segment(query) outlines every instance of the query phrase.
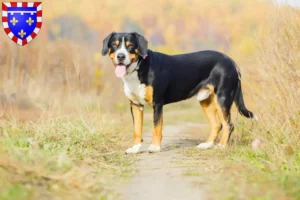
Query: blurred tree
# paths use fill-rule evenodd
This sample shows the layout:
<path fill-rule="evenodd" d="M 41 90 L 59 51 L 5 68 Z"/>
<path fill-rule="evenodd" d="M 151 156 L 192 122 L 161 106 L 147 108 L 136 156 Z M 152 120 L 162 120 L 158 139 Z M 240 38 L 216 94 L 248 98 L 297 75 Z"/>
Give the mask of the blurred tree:
<path fill-rule="evenodd" d="M 149 38 L 149 43 L 150 41 L 151 45 L 155 46 L 160 45 L 165 45 L 165 41 L 164 37 L 162 33 L 163 32 L 159 30 L 155 30 L 154 33 L 153 32 Z"/>
<path fill-rule="evenodd" d="M 144 34 L 144 31 L 143 30 L 138 23 L 134 21 L 128 17 L 125 17 L 123 21 L 122 30 L 122 31 L 127 32 L 136 32 L 142 35 Z"/>
<path fill-rule="evenodd" d="M 54 19 L 49 22 L 49 32 L 48 32 L 50 41 L 51 40 L 56 40 L 61 38 L 71 40 L 76 42 L 77 43 L 87 43 L 92 48 L 95 44 L 99 44 L 99 39 L 97 36 L 97 32 L 89 28 L 87 24 L 77 15 L 70 15 L 66 14 L 61 16 Z M 98 48 L 98 45 L 97 47 L 94 48 Z"/>

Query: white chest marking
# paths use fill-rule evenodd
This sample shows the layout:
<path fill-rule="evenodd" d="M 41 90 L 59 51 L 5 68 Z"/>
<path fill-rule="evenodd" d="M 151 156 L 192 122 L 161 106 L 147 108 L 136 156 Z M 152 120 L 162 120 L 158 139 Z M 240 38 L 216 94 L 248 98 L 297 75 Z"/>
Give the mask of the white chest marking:
<path fill-rule="evenodd" d="M 126 74 L 122 79 L 124 84 L 124 90 L 125 94 L 132 102 L 136 104 L 140 104 L 144 105 L 148 102 L 145 101 L 146 88 L 145 84 L 141 84 L 138 78 L 138 76 L 137 71 L 134 71 L 134 72 Z"/>

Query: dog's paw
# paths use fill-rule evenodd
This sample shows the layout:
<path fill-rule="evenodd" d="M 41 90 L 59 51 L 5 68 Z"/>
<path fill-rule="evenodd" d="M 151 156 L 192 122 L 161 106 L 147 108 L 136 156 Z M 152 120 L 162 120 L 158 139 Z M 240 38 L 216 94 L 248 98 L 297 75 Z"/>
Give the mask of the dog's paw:
<path fill-rule="evenodd" d="M 127 154 L 134 154 L 139 153 L 142 145 L 141 144 L 137 144 L 133 146 L 134 147 L 129 148 L 124 152 Z"/>
<path fill-rule="evenodd" d="M 206 149 L 213 148 L 214 144 L 214 142 L 206 142 L 204 143 L 200 143 L 197 147 L 197 148 L 202 149 Z"/>
<path fill-rule="evenodd" d="M 156 145 L 152 145 L 152 143 L 148 149 L 149 153 L 158 152 L 160 152 L 161 151 L 161 147 Z"/>
<path fill-rule="evenodd" d="M 218 145 L 215 145 L 214 149 L 218 149 L 223 150 L 225 149 L 225 145 L 220 144 L 216 144 Z"/>

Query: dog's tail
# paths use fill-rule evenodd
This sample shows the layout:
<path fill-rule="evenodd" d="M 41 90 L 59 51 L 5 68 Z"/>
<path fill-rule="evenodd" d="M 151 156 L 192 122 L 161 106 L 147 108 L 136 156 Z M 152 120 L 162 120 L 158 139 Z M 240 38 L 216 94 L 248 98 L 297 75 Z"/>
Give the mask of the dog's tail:
<path fill-rule="evenodd" d="M 258 117 L 253 113 L 247 109 L 244 103 L 244 101 L 242 92 L 241 83 L 239 79 L 237 91 L 235 97 L 234 101 L 237 107 L 240 114 L 248 118 L 252 118 L 253 119 L 258 120 Z"/>

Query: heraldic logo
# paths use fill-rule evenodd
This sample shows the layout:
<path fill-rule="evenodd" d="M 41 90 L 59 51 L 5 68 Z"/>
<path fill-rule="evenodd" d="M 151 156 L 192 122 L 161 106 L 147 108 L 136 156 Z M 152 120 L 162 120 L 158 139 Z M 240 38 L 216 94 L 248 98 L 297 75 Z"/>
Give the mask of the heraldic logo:
<path fill-rule="evenodd" d="M 2 21 L 4 30 L 11 40 L 18 44 L 22 46 L 26 45 L 36 37 L 40 30 L 42 25 L 42 2 L 2 2 Z"/>

